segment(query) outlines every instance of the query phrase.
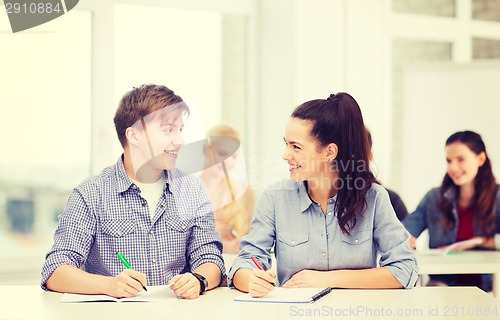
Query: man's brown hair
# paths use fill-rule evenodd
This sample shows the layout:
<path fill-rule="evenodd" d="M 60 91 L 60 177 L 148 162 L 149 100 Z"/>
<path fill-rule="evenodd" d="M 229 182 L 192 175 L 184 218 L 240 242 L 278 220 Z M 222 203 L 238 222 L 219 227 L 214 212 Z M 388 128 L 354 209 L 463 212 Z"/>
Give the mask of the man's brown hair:
<path fill-rule="evenodd" d="M 176 111 L 180 114 L 185 114 L 189 115 L 189 108 L 183 101 L 181 97 L 177 95 L 171 90 L 165 86 L 159 85 L 147 84 L 133 89 L 125 94 L 121 100 L 114 117 L 114 122 L 117 134 L 122 147 L 127 146 L 126 129 L 133 126 L 139 120 L 154 112 L 167 107 L 174 108 L 169 111 Z"/>

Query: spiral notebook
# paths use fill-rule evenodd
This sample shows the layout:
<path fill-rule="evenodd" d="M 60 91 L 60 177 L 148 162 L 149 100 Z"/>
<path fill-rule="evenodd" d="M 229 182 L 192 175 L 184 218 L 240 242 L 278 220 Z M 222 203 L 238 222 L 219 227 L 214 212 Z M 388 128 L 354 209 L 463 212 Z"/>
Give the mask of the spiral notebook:
<path fill-rule="evenodd" d="M 328 287 L 324 288 L 289 288 L 277 287 L 270 292 L 267 296 L 260 298 L 254 298 L 249 295 L 251 294 L 243 294 L 234 298 L 234 301 L 243 302 L 250 302 L 273 303 L 312 303 L 318 300 L 326 295 L 332 291 L 332 288 Z"/>

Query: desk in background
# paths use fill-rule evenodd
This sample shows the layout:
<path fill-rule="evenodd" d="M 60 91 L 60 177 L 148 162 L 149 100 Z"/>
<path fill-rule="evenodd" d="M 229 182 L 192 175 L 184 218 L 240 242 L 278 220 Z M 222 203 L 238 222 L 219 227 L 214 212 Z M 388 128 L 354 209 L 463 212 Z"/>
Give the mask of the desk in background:
<path fill-rule="evenodd" d="M 60 303 L 61 293 L 45 292 L 36 286 L 0 286 L 0 319 L 14 320 L 19 319 L 45 320 L 72 319 L 78 320 L 99 319 L 117 320 L 134 319 L 192 319 L 201 320 L 224 319 L 263 320 L 274 319 L 278 320 L 287 319 L 403 319 L 408 320 L 415 319 L 498 319 L 500 315 L 500 301 L 475 287 L 419 287 L 407 290 L 336 290 L 312 304 L 279 304 L 234 302 L 233 298 L 242 293 L 228 288 L 218 288 L 207 292 L 196 300 L 175 300 L 171 302 L 124 302 Z"/>
<path fill-rule="evenodd" d="M 443 255 L 430 255 L 425 253 L 425 251 L 415 251 L 420 274 L 457 274 L 476 273 L 493 274 L 493 295 L 499 299 L 500 299 L 500 251 L 477 251 L 454 252 Z M 500 315 L 498 317 L 500 320 Z"/>

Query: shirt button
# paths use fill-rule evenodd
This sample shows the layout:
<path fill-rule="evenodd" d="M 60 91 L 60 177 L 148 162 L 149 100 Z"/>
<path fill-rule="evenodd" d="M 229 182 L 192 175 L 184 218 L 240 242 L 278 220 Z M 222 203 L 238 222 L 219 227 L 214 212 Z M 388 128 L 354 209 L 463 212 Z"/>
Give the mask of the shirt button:
<path fill-rule="evenodd" d="M 355 239 L 355 242 L 356 244 L 360 242 L 359 241 L 358 239 Z"/>
<path fill-rule="evenodd" d="M 133 189 L 137 189 L 137 187 L 135 184 L 133 185 L 132 186 Z"/>
<path fill-rule="evenodd" d="M 152 235 L 155 233 L 152 231 L 149 232 L 151 236 Z"/>
<path fill-rule="evenodd" d="M 323 255 L 324 258 L 326 255 L 326 253 L 324 251 L 322 255 Z"/>
<path fill-rule="evenodd" d="M 329 199 L 328 202 L 329 203 L 331 204 L 332 202 L 333 204 L 333 200 L 331 199 Z"/>
<path fill-rule="evenodd" d="M 328 212 L 328 216 L 330 216 L 334 213 L 331 211 L 330 211 Z"/>
<path fill-rule="evenodd" d="M 296 241 L 292 240 L 292 244 L 295 244 L 295 242 Z"/>
<path fill-rule="evenodd" d="M 160 204 L 160 208 L 164 208 L 164 207 L 163 203 L 161 206 Z"/>
<path fill-rule="evenodd" d="M 122 236 L 122 231 L 119 231 L 117 232 L 118 236 Z"/>
<path fill-rule="evenodd" d="M 156 259 L 153 258 L 152 261 L 154 263 L 156 263 Z"/>
<path fill-rule="evenodd" d="M 144 201 L 141 205 L 144 207 L 147 205 L 146 201 L 145 203 Z"/>

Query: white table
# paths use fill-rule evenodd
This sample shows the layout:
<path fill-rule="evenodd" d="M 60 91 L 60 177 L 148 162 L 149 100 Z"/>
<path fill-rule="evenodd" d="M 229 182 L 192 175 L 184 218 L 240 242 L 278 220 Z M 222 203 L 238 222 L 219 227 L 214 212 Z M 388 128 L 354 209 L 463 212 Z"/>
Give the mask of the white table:
<path fill-rule="evenodd" d="M 109 302 L 75 303 L 60 303 L 61 294 L 50 292 L 43 292 L 38 286 L 0 286 L 0 319 L 31 319 L 35 320 L 46 319 L 85 319 L 115 319 L 119 320 L 130 319 L 209 319 L 246 319 L 255 320 L 280 319 L 373 319 L 448 319 L 500 319 L 500 301 L 475 287 L 420 287 L 407 290 L 335 290 L 313 304 L 276 304 L 241 302 L 234 302 L 232 298 L 242 293 L 226 288 L 218 288 L 206 293 L 196 300 L 178 300 L 162 302 L 127 302 L 123 303 Z"/>
<path fill-rule="evenodd" d="M 493 274 L 493 292 L 494 296 L 500 299 L 500 251 L 475 251 L 453 252 L 443 255 L 430 255 L 425 253 L 425 251 L 415 251 L 420 274 L 455 274 L 478 273 Z"/>

